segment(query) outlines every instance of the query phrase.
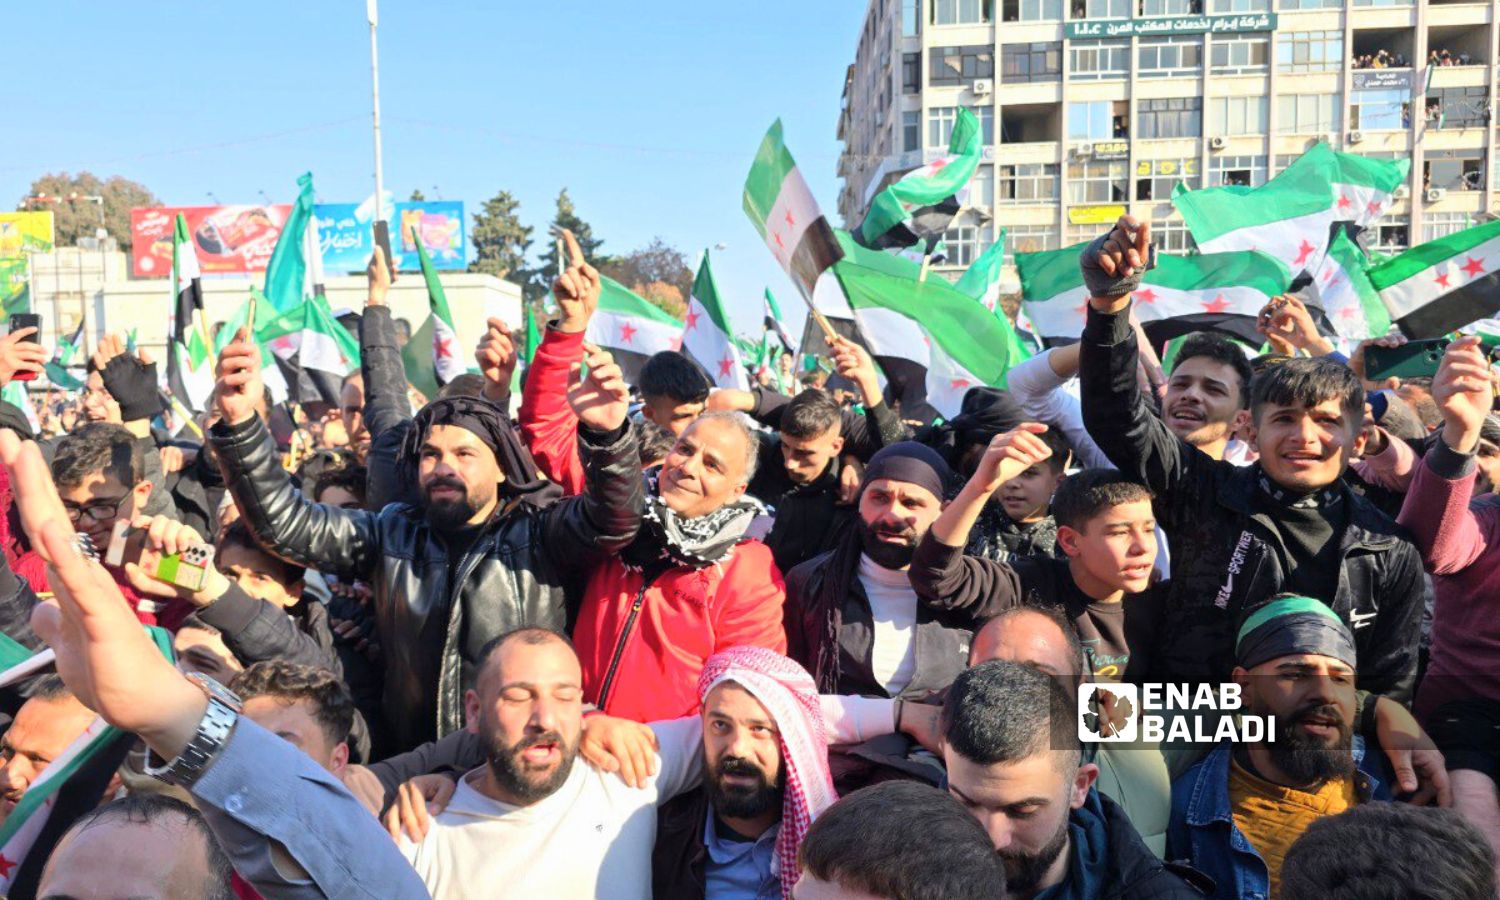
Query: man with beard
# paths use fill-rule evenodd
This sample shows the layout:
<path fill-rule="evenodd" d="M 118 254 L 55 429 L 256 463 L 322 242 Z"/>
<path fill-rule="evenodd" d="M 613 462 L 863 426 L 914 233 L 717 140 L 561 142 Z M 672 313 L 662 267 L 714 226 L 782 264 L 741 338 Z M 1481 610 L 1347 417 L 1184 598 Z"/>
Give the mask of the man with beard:
<path fill-rule="evenodd" d="M 1214 879 L 1222 896 L 1279 896 L 1281 864 L 1289 848 L 1312 822 L 1368 801 L 1391 799 L 1379 754 L 1366 754 L 1362 738 L 1354 734 L 1356 651 L 1351 631 L 1324 603 L 1305 597 L 1283 594 L 1249 615 L 1238 630 L 1233 678 L 1240 688 L 1247 713 L 1274 717 L 1274 735 L 1262 742 L 1241 743 L 1225 740 L 1207 758 L 1174 782 L 1172 815 L 1168 833 L 1168 858 L 1184 859 Z"/>
<path fill-rule="evenodd" d="M 474 683 L 482 648 L 496 636 L 525 625 L 562 628 L 569 619 L 591 561 L 627 545 L 638 528 L 643 500 L 634 434 L 626 420 L 628 390 L 609 354 L 595 349 L 573 375 L 567 398 L 579 420 L 579 450 L 588 470 L 587 489 L 579 496 L 553 502 L 556 492 L 542 480 L 504 411 L 485 399 L 457 395 L 431 402 L 413 419 L 400 452 L 402 479 L 421 488 L 421 504 L 390 504 L 377 512 L 312 504 L 294 489 L 252 401 L 261 395 L 260 350 L 241 335 L 221 353 L 215 397 L 223 418 L 211 431 L 228 486 L 254 535 L 267 549 L 294 564 L 370 585 L 376 628 L 384 659 L 383 707 L 398 750 L 463 727 L 463 690 Z M 557 293 L 599 292 L 599 273 L 578 260 L 553 287 Z"/>
<path fill-rule="evenodd" d="M 96 715 L 81 703 L 55 674 L 37 679 L 30 697 L 18 710 L 13 722 L 0 738 L 0 815 L 0 823 L 4 822 L 28 788 L 67 747 L 93 723 Z"/>
<path fill-rule="evenodd" d="M 1095 788 L 1099 767 L 1083 760 L 1077 733 L 1074 700 L 1054 678 L 1029 665 L 999 660 L 980 663 L 957 677 L 942 709 L 942 739 L 948 791 L 976 817 L 988 833 L 1005 866 L 1009 896 L 1020 898 L 1194 898 L 1202 895 L 1159 861 L 1144 843 L 1121 808 Z"/>
<path fill-rule="evenodd" d="M 1155 416 L 1137 381 L 1137 337 L 1129 322 L 1131 297 L 1151 261 L 1150 226 L 1126 215 L 1112 231 L 1083 250 L 1079 263 L 1091 298 L 1079 350 L 1084 419 L 1090 434 L 1123 474 L 1152 490 L 1158 520 L 1172 542 L 1174 565 L 1165 600 L 1166 615 L 1148 681 L 1212 683 L 1224 681 L 1232 654 L 1234 621 L 1277 594 L 1289 591 L 1320 599 L 1351 626 L 1361 656 L 1360 688 L 1408 702 L 1416 679 L 1423 598 L 1421 563 L 1416 547 L 1395 522 L 1351 486 L 1344 473 L 1366 446 L 1364 391 L 1355 372 L 1331 358 L 1294 358 L 1260 373 L 1251 385 L 1250 433 L 1259 461 L 1244 468 L 1219 460 L 1184 441 Z"/>
<path fill-rule="evenodd" d="M 783 652 L 787 644 L 782 622 L 783 580 L 765 544 L 743 537 L 763 506 L 744 492 L 756 466 L 757 443 L 739 413 L 713 412 L 700 416 L 682 432 L 660 469 L 648 475 L 646 507 L 636 540 L 593 570 L 573 633 L 583 667 L 585 700 L 608 714 L 642 722 L 690 715 L 700 702 L 692 688 L 706 659 L 723 648 L 747 645 Z"/>

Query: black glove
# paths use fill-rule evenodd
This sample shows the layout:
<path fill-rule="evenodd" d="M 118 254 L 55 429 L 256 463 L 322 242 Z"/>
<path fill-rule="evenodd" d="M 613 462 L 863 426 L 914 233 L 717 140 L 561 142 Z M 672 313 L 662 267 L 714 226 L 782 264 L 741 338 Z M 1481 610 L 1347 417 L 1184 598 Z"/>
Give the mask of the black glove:
<path fill-rule="evenodd" d="M 1116 297 L 1138 290 L 1143 272 L 1155 268 L 1156 252 L 1154 244 L 1150 246 L 1148 257 L 1143 267 L 1138 267 L 1130 276 L 1124 276 L 1118 272 L 1113 275 L 1106 273 L 1098 264 L 1099 257 L 1102 253 L 1104 245 L 1112 232 L 1108 232 L 1094 240 L 1080 256 L 1080 269 L 1087 288 L 1093 297 Z"/>
<path fill-rule="evenodd" d="M 164 408 L 158 385 L 156 363 L 144 364 L 135 356 L 127 353 L 116 356 L 107 363 L 101 373 L 105 388 L 121 407 L 122 419 L 126 421 L 148 419 L 161 412 Z"/>

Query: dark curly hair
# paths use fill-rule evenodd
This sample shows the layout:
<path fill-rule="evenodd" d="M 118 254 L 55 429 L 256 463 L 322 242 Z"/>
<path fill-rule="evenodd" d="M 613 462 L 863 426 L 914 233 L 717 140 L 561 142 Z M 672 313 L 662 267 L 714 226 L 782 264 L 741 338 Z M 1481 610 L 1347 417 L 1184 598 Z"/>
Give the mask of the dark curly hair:
<path fill-rule="evenodd" d="M 228 688 L 244 700 L 266 695 L 289 703 L 301 700 L 308 700 L 313 707 L 315 717 L 332 744 L 347 740 L 354 721 L 355 707 L 350 691 L 340 678 L 328 669 L 278 660 L 267 660 L 254 664 L 235 676 Z"/>

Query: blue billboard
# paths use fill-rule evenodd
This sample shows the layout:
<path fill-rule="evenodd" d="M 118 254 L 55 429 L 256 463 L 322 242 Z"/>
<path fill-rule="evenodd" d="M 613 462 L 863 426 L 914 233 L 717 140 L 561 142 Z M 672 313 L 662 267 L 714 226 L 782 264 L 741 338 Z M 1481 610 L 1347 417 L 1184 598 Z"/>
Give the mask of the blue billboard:
<path fill-rule="evenodd" d="M 460 270 L 466 267 L 466 233 L 463 202 L 459 201 L 396 202 L 390 216 L 392 252 L 397 271 L 417 271 L 420 267 L 415 239 L 421 240 L 434 266 L 443 270 Z M 367 267 L 374 245 L 370 204 L 316 204 L 314 211 L 324 271 L 330 275 L 362 271 Z"/>

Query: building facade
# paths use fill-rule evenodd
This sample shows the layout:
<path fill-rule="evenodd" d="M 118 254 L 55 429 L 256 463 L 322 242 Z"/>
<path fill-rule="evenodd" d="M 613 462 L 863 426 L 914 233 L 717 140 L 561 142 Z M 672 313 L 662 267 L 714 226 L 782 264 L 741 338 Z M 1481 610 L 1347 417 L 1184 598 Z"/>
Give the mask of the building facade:
<path fill-rule="evenodd" d="M 1389 253 L 1456 231 L 1500 210 L 1500 183 L 1495 176 L 1496 24 L 1500 1 L 1408 0 L 870 0 L 853 65 L 848 68 L 837 135 L 843 142 L 839 210 L 848 226 L 857 225 L 878 189 L 945 151 L 958 107 L 969 107 L 980 120 L 986 147 L 966 208 L 947 235 L 950 268 L 964 268 L 1005 229 L 1011 252 L 1054 249 L 1092 238 L 1125 212 L 1151 219 L 1160 249 L 1186 253 L 1194 245 L 1169 199 L 1178 182 L 1192 188 L 1263 184 L 1320 138 L 1338 149 L 1377 158 L 1411 158 L 1413 175 L 1397 201 L 1378 222 L 1374 246 Z"/>

